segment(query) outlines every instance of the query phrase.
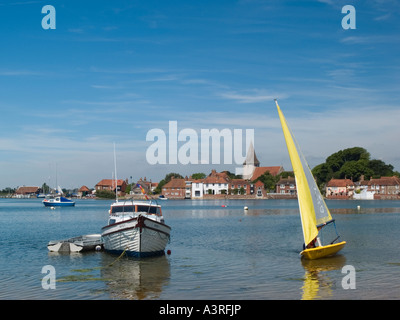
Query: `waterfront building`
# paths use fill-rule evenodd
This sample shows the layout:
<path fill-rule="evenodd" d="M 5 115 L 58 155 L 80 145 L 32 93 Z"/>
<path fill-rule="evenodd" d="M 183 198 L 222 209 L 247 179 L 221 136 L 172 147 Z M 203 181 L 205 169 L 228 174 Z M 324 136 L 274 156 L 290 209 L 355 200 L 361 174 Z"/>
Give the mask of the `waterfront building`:
<path fill-rule="evenodd" d="M 122 179 L 118 179 L 117 182 L 117 187 L 116 185 L 116 181 L 113 179 L 103 179 L 95 185 L 95 189 L 98 190 L 109 190 L 115 192 L 116 188 L 118 192 L 118 196 L 122 196 L 126 194 L 125 193 L 127 185 L 127 181 Z"/>
<path fill-rule="evenodd" d="M 200 179 L 196 180 L 192 180 L 191 187 L 191 198 L 194 199 L 199 198 L 203 198 L 204 194 L 204 186 L 203 179 Z"/>
<path fill-rule="evenodd" d="M 278 194 L 282 194 L 297 195 L 296 182 L 294 177 L 288 176 L 289 177 L 285 178 L 280 177 L 280 180 L 277 182 L 276 187 L 276 193 Z"/>
<path fill-rule="evenodd" d="M 181 178 L 179 178 L 171 177 L 171 180 L 162 187 L 162 195 L 167 198 L 176 199 L 185 199 L 186 197 L 186 183 L 185 179 Z"/>
<path fill-rule="evenodd" d="M 400 199 L 400 178 L 396 176 L 390 177 L 382 177 L 378 179 L 369 179 L 367 191 L 374 192 L 374 199 Z"/>
<path fill-rule="evenodd" d="M 247 195 L 253 194 L 254 192 L 254 185 L 250 180 L 240 179 L 232 179 L 229 183 L 230 194 Z"/>
<path fill-rule="evenodd" d="M 224 172 L 219 173 L 215 171 L 217 170 L 212 170 L 212 171 L 203 181 L 204 190 L 204 194 L 215 195 L 224 194 L 228 194 L 229 176 Z"/>
<path fill-rule="evenodd" d="M 40 189 L 39 187 L 32 187 L 22 186 L 24 187 L 20 187 L 16 190 L 15 195 L 16 198 L 27 198 L 36 196 L 39 193 Z"/>
<path fill-rule="evenodd" d="M 133 183 L 130 191 L 130 195 L 142 197 L 140 196 L 143 196 L 143 193 L 141 189 L 138 185 L 139 185 L 142 187 L 146 194 L 153 194 L 154 189 L 158 186 L 158 183 L 154 183 L 151 179 L 149 180 L 148 181 L 146 177 L 142 178 L 142 176 L 134 185 Z"/>
<path fill-rule="evenodd" d="M 267 193 L 265 189 L 264 184 L 262 181 L 258 180 L 258 181 L 254 183 L 254 191 L 257 198 L 267 197 Z"/>
<path fill-rule="evenodd" d="M 81 187 L 78 191 L 78 197 L 80 198 L 85 197 L 90 194 L 91 194 L 91 193 L 90 189 L 86 186 L 85 185 Z"/>
<path fill-rule="evenodd" d="M 353 197 L 354 191 L 355 186 L 352 180 L 348 179 L 333 179 L 333 178 L 327 183 L 326 188 L 326 197 L 332 199 L 347 199 Z"/>

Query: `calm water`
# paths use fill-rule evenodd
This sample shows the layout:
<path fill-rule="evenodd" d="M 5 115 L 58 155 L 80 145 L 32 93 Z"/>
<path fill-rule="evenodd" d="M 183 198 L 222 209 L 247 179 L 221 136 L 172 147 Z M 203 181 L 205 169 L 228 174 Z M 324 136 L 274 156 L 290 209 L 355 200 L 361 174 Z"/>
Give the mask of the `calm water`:
<path fill-rule="evenodd" d="M 337 222 L 338 231 L 347 243 L 341 254 L 333 258 L 305 263 L 298 256 L 303 242 L 296 200 L 220 201 L 162 201 L 164 217 L 172 229 L 171 240 L 167 247 L 172 255 L 146 259 L 122 258 L 102 252 L 92 252 L 80 254 L 61 254 L 49 253 L 46 246 L 49 240 L 60 239 L 90 233 L 100 233 L 100 229 L 106 223 L 110 201 L 78 200 L 75 208 L 46 209 L 37 199 L 0 199 L 0 299 L 206 299 L 391 299 L 400 299 L 400 258 L 399 249 L 400 201 L 327 201 L 328 206 Z M 56 289 L 43 290 L 42 285 L 42 266 L 52 265 L 56 271 Z M 353 265 L 356 271 L 356 289 L 344 290 L 341 285 L 344 275 L 341 268 L 346 265 Z M 249 206 L 249 211 L 244 211 L 244 206 Z"/>

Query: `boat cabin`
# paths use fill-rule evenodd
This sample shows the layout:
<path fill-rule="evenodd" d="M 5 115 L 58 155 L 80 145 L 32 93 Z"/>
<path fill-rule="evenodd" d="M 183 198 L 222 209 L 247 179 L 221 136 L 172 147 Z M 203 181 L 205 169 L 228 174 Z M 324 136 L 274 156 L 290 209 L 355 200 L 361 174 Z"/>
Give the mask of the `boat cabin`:
<path fill-rule="evenodd" d="M 121 213 L 137 213 L 154 214 L 158 216 L 161 216 L 162 214 L 160 205 L 148 203 L 130 202 L 124 202 L 120 203 L 116 203 L 112 204 L 110 210 L 110 214 L 115 214 L 117 215 Z"/>

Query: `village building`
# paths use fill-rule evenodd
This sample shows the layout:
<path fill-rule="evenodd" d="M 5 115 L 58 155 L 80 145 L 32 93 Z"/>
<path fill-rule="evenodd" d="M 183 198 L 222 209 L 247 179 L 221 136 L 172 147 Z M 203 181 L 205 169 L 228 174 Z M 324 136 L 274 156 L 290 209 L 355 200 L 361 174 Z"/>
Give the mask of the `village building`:
<path fill-rule="evenodd" d="M 118 192 L 118 196 L 124 196 L 125 194 L 126 189 L 127 185 L 127 181 L 122 179 L 118 179 L 117 182 L 113 179 L 103 179 L 95 185 L 95 190 L 109 190 L 115 192 L 116 188 Z"/>
<path fill-rule="evenodd" d="M 277 194 L 294 195 L 292 196 L 297 195 L 296 182 L 294 177 L 289 176 L 286 178 L 282 178 L 282 176 L 278 182 L 277 181 L 276 188 L 276 192 Z"/>
<path fill-rule="evenodd" d="M 24 187 L 20 187 L 16 190 L 15 195 L 16 198 L 25 198 L 34 197 L 40 192 L 40 188 L 38 187 L 32 187 L 22 186 Z"/>
<path fill-rule="evenodd" d="M 230 190 L 229 194 L 248 195 L 253 194 L 254 192 L 254 185 L 251 181 L 243 179 L 232 179 L 229 184 L 229 190 Z"/>
<path fill-rule="evenodd" d="M 197 180 L 191 180 L 191 197 L 192 199 L 199 198 L 203 198 L 204 194 L 204 186 L 203 179 L 199 179 Z"/>
<path fill-rule="evenodd" d="M 140 185 L 143 189 L 146 195 L 147 194 L 153 194 L 154 190 L 158 185 L 158 183 L 155 183 L 150 180 L 146 180 L 148 179 L 146 177 L 142 178 L 142 177 L 135 183 L 137 184 L 133 184 L 130 191 L 130 195 L 137 196 L 142 196 L 143 194 L 142 190 L 141 189 L 138 185 Z"/>
<path fill-rule="evenodd" d="M 353 181 L 349 179 L 333 179 L 333 178 L 327 183 L 326 188 L 326 197 L 329 199 L 348 199 L 353 197 L 354 191 L 355 186 Z"/>
<path fill-rule="evenodd" d="M 395 176 L 390 177 L 382 177 L 378 179 L 370 179 L 368 183 L 368 191 L 374 192 L 374 199 L 400 199 L 400 178 Z"/>
<path fill-rule="evenodd" d="M 257 198 L 266 197 L 267 195 L 267 191 L 265 190 L 264 183 L 260 181 L 256 181 L 258 182 L 254 183 L 254 191 Z"/>
<path fill-rule="evenodd" d="M 89 195 L 91 195 L 91 191 L 88 187 L 84 185 L 84 186 L 81 187 L 78 191 L 78 197 L 80 198 L 85 197 Z"/>
<path fill-rule="evenodd" d="M 186 197 L 186 183 L 185 179 L 181 178 L 179 178 L 171 177 L 171 180 L 162 187 L 162 192 L 161 192 L 164 197 L 172 199 L 185 199 Z"/>
<path fill-rule="evenodd" d="M 204 179 L 203 178 L 204 193 L 207 194 L 211 195 L 228 194 L 229 183 L 229 179 L 228 175 L 224 172 L 219 173 L 215 170 L 211 170 L 213 171 Z"/>

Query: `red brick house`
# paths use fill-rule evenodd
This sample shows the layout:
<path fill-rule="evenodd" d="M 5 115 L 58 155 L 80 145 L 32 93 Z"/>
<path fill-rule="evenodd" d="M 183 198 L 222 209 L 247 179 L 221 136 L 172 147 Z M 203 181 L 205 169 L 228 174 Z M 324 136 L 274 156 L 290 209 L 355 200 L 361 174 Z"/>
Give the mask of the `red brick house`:
<path fill-rule="evenodd" d="M 280 194 L 284 194 L 297 195 L 297 191 L 295 178 L 290 176 L 286 177 L 288 178 L 284 178 L 280 177 L 280 180 L 277 182 L 276 187 L 276 193 Z"/>
<path fill-rule="evenodd" d="M 230 179 L 228 186 L 229 186 L 230 194 L 248 195 L 252 194 L 252 190 L 254 193 L 254 189 L 252 187 L 253 185 L 251 181 L 243 179 L 232 179 L 231 181 Z"/>
<path fill-rule="evenodd" d="M 110 190 L 114 192 L 115 192 L 116 186 L 116 181 L 113 179 L 104 179 L 102 180 L 96 184 L 95 189 L 98 190 Z M 117 185 L 118 195 L 121 196 L 125 195 L 125 191 L 127 186 L 127 184 L 126 180 L 120 179 L 117 180 Z"/>
<path fill-rule="evenodd" d="M 254 185 L 254 192 L 257 197 L 266 197 L 267 195 L 267 193 L 264 187 L 264 183 L 259 180 Z"/>
<path fill-rule="evenodd" d="M 164 197 L 174 199 L 185 199 L 186 189 L 186 180 L 182 178 L 177 178 L 171 177 L 171 180 L 166 184 L 162 187 L 162 192 L 161 192 Z"/>
<path fill-rule="evenodd" d="M 390 177 L 382 177 L 378 179 L 371 179 L 368 183 L 368 191 L 374 192 L 374 199 L 396 199 L 400 198 L 400 178 L 395 176 Z"/>

